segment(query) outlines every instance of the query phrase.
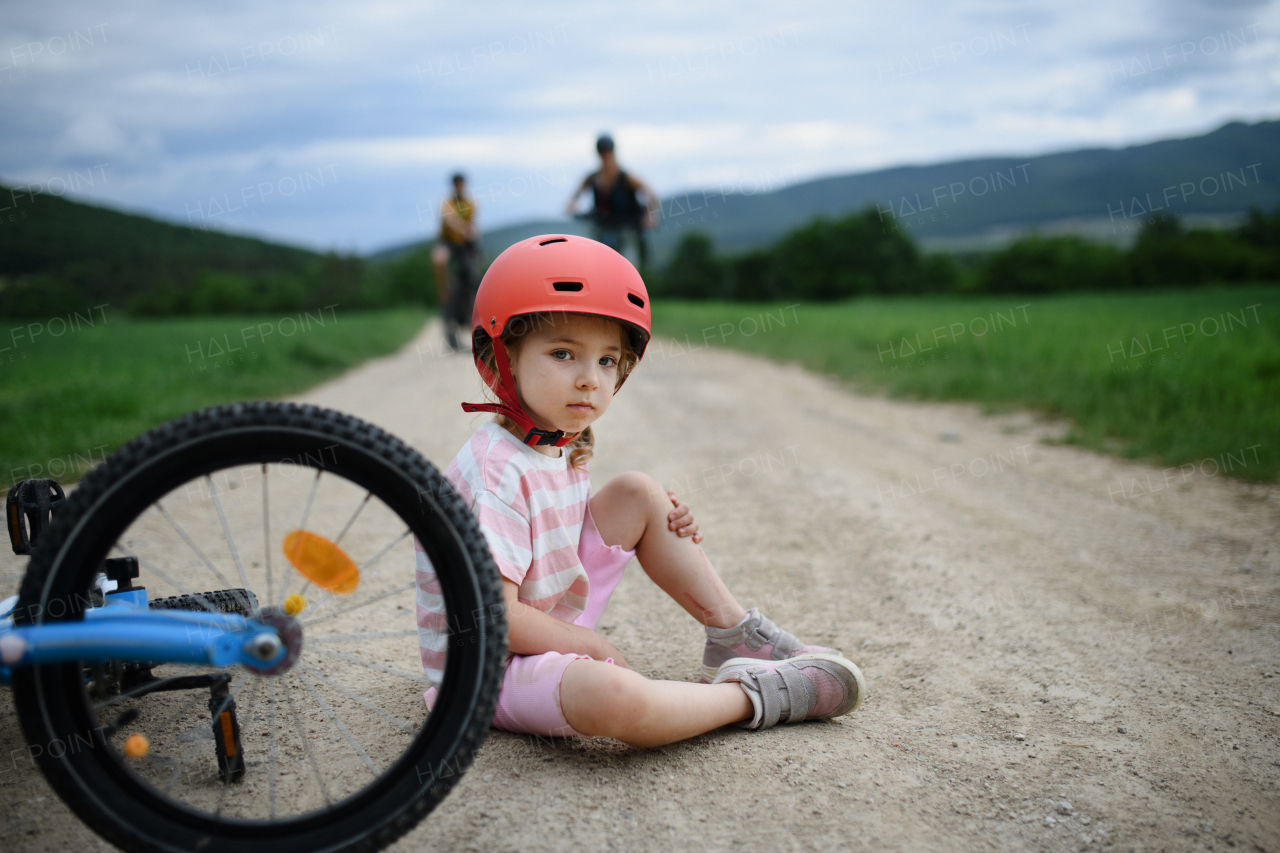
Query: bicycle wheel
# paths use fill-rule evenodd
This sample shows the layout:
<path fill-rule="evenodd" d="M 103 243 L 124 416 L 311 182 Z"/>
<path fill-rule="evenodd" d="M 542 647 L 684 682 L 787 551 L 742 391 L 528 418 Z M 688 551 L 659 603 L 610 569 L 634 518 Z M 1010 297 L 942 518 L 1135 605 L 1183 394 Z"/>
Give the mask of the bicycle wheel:
<path fill-rule="evenodd" d="M 435 468 L 395 437 L 347 415 L 308 406 L 256 403 L 220 407 L 191 414 L 156 428 L 121 448 L 79 485 L 37 548 L 20 591 L 17 620 L 24 625 L 81 618 L 106 558 L 135 558 L 150 599 L 169 597 L 169 606 L 226 609 L 228 596 L 279 621 L 294 663 L 270 676 L 235 667 L 144 664 L 145 677 L 127 677 L 136 665 L 87 668 L 77 664 L 25 668 L 14 675 L 14 698 L 25 732 L 52 787 L 85 822 L 109 841 L 129 851 L 318 851 L 380 848 L 411 828 L 439 802 L 468 766 L 490 727 L 506 650 L 506 631 L 498 573 L 474 518 Z M 432 712 L 426 710 L 423 692 L 434 683 L 440 690 Z M 215 600 L 200 591 L 215 586 L 236 588 Z"/>

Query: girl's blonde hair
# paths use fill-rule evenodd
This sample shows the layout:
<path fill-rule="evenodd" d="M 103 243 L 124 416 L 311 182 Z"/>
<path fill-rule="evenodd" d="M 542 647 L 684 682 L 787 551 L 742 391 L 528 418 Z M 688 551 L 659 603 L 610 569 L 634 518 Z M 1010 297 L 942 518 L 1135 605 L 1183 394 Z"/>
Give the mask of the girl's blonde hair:
<path fill-rule="evenodd" d="M 568 312 L 544 312 L 513 317 L 508 322 L 501 339 L 513 368 L 525 335 L 532 331 L 556 324 L 557 318 L 563 323 L 569 316 Z M 611 318 L 594 315 L 580 315 L 595 317 L 600 320 L 613 323 L 618 329 L 621 340 L 622 354 L 619 358 L 615 392 L 639 361 L 640 357 L 629 334 L 623 324 Z M 587 427 L 580 435 L 567 445 L 569 449 L 569 465 L 579 469 L 593 456 L 594 438 L 591 427 Z M 495 377 L 498 373 L 492 339 L 484 334 L 477 352 L 479 359 Z M 513 421 L 504 415 L 499 414 L 494 417 L 495 423 L 513 433 L 519 430 Z M 486 393 L 490 393 L 491 389 L 486 388 Z"/>

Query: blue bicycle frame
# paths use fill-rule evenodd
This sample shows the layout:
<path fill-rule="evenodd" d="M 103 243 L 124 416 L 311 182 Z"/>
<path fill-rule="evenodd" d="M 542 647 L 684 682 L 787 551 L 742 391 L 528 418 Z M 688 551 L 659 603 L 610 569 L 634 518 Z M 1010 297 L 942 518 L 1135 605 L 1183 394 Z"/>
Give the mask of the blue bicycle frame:
<path fill-rule="evenodd" d="M 144 588 L 105 594 L 105 605 L 85 610 L 82 620 L 16 627 L 13 614 L 17 601 L 16 595 L 0 603 L 0 685 L 10 684 L 13 667 L 74 662 L 97 664 L 113 661 L 130 662 L 204 664 L 219 667 L 240 664 L 255 670 L 266 670 L 283 660 L 287 651 L 276 627 L 235 614 L 147 609 L 147 596 Z"/>

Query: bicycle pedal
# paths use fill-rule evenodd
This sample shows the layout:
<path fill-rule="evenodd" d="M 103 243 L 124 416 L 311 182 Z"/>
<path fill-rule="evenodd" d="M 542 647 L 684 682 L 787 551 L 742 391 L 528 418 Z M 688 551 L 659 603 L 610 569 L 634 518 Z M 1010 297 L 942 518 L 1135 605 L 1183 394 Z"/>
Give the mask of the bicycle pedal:
<path fill-rule="evenodd" d="M 27 479 L 15 484 L 8 492 L 6 503 L 6 517 L 13 553 L 20 555 L 27 555 L 48 529 L 54 512 L 64 505 L 66 498 L 62 487 L 53 479 Z"/>
<path fill-rule="evenodd" d="M 236 782 L 243 778 L 247 769 L 241 743 L 241 734 L 234 701 L 230 696 L 225 682 L 213 688 L 209 706 L 213 715 L 212 724 L 219 775 L 225 783 Z"/>

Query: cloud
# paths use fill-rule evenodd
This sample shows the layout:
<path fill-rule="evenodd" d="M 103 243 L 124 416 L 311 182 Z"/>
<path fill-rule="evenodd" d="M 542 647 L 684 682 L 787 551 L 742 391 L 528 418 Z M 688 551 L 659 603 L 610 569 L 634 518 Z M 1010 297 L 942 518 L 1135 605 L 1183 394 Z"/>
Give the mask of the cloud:
<path fill-rule="evenodd" d="M 622 163 L 663 193 L 786 174 L 790 180 L 907 163 L 937 162 L 991 153 L 1039 153 L 1082 146 L 1121 145 L 1201 132 L 1227 120 L 1280 115 L 1280 14 L 1275 3 L 1077 1 L 910 3 L 859 6 L 824 0 L 790 8 L 761 2 L 665 2 L 639 7 L 593 2 L 472 4 L 375 1 L 359 7 L 323 0 L 272 4 L 230 2 L 213 9 L 168 4 L 12 6 L 0 44 L 1 175 L 32 180 L 104 163 L 109 182 L 92 186 L 89 199 L 185 220 L 210 198 L 330 167 L 338 181 L 306 195 L 273 194 L 227 226 L 307 244 L 377 247 L 433 228 L 434 207 L 453 169 L 465 169 L 486 192 L 483 214 L 488 225 L 560 213 L 570 186 L 595 165 L 593 140 L 602 129 L 614 132 Z M 56 40 L 81 32 L 80 48 L 55 54 Z"/>
<path fill-rule="evenodd" d="M 110 117 L 102 113 L 92 113 L 75 119 L 60 135 L 55 149 L 60 158 L 71 160 L 78 160 L 86 158 L 116 157 L 122 154 L 128 143 L 127 136 Z"/>

